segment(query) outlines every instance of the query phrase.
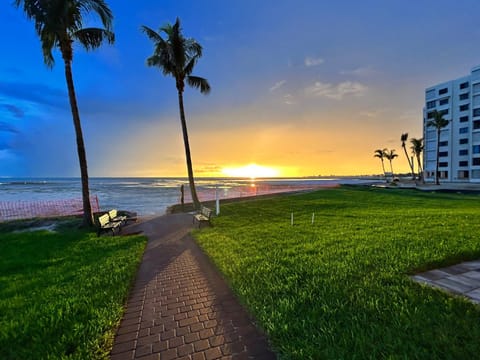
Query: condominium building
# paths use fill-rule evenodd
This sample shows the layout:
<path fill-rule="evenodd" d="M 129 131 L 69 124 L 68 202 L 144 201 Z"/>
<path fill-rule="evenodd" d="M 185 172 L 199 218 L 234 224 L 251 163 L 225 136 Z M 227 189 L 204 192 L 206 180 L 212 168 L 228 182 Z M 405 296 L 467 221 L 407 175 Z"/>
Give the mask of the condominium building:
<path fill-rule="evenodd" d="M 437 130 L 433 127 L 427 127 L 427 123 L 433 118 L 433 111 L 436 110 L 442 114 L 444 119 L 449 120 L 449 124 L 440 131 L 439 152 L 439 178 L 444 181 L 457 182 L 480 182 L 480 65 L 471 70 L 469 75 L 430 87 L 425 90 L 425 103 L 423 120 L 424 148 L 424 175 L 426 181 L 434 181 L 435 177 L 437 144 Z"/>

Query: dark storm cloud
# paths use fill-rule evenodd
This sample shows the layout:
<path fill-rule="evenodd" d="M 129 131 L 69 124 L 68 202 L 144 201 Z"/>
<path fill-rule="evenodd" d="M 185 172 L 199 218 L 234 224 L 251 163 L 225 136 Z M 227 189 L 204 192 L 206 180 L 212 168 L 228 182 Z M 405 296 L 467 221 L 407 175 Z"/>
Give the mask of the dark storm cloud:
<path fill-rule="evenodd" d="M 18 130 L 13 126 L 5 122 L 1 121 L 0 122 L 0 132 L 18 133 Z"/>
<path fill-rule="evenodd" d="M 15 105 L 11 104 L 0 104 L 0 107 L 5 109 L 10 113 L 16 118 L 23 118 L 25 114 L 23 110 L 19 107 Z"/>
<path fill-rule="evenodd" d="M 31 102 L 55 108 L 65 108 L 69 103 L 65 100 L 67 97 L 65 90 L 61 90 L 47 86 L 42 84 L 34 83 L 1 82 L 0 83 L 0 95 L 1 95 L 10 99 L 21 101 Z"/>

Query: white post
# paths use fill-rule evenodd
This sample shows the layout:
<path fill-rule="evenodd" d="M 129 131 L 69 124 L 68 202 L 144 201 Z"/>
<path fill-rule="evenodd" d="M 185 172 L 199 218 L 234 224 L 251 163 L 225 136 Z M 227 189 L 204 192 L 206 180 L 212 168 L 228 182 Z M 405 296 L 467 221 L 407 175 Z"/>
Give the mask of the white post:
<path fill-rule="evenodd" d="M 312 226 L 314 224 L 315 214 L 316 213 L 312 213 Z"/>
<path fill-rule="evenodd" d="M 291 224 L 293 227 L 294 221 L 294 216 L 292 211 L 291 216 Z"/>
<path fill-rule="evenodd" d="M 218 193 L 218 185 L 216 185 L 215 191 L 216 207 L 216 215 L 218 216 L 220 212 L 219 198 Z"/>

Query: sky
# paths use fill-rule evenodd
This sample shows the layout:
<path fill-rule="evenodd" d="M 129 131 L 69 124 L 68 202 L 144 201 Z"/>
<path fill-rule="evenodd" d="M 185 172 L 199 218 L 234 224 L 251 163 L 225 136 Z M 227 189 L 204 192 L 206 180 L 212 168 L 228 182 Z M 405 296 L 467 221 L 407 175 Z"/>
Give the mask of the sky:
<path fill-rule="evenodd" d="M 186 176 L 185 155 L 179 117 L 177 92 L 173 78 L 164 76 L 158 68 L 147 67 L 145 61 L 153 53 L 153 44 L 140 30 L 141 24 L 157 29 L 180 18 L 184 35 L 193 38 L 203 46 L 203 54 L 192 74 L 208 79 L 212 89 L 210 95 L 202 95 L 196 89 L 186 88 L 184 98 L 195 176 L 312 176 L 381 174 L 381 162 L 372 155 L 379 148 L 395 149 L 400 156 L 393 161 L 394 172 L 408 172 L 408 163 L 401 147 L 400 136 L 406 132 L 412 137 L 422 138 L 422 114 L 425 87 L 470 74 L 471 67 L 480 65 L 480 27 L 478 23 L 480 0 L 426 0 L 412 1 L 376 0 L 163 0 L 107 1 L 114 15 L 115 43 L 90 52 L 74 46 L 73 73 L 84 136 L 90 176 L 147 177 Z M 80 175 L 73 125 L 64 74 L 63 60 L 58 52 L 54 52 L 55 66 L 51 69 L 44 65 L 40 44 L 32 22 L 8 0 L 0 3 L 0 30 L 2 45 L 0 60 L 0 177 L 67 177 Z M 95 19 L 88 15 L 86 22 L 94 23 Z"/>

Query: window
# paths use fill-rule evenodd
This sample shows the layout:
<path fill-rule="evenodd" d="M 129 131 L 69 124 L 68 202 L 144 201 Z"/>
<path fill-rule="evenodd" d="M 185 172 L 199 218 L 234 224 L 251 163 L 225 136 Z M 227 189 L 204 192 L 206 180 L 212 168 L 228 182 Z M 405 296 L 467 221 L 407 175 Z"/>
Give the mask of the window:
<path fill-rule="evenodd" d="M 469 98 L 469 93 L 463 93 L 465 94 L 460 94 L 459 96 L 459 100 L 468 100 Z"/>
<path fill-rule="evenodd" d="M 434 114 L 434 112 L 431 112 L 427 113 L 427 119 L 432 119 Z"/>
<path fill-rule="evenodd" d="M 436 101 L 434 100 L 432 101 L 428 101 L 426 105 L 427 105 L 427 109 L 430 109 L 435 108 L 436 104 Z"/>
<path fill-rule="evenodd" d="M 473 158 L 472 161 L 473 159 L 472 165 L 476 166 L 480 165 L 480 158 Z"/>
<path fill-rule="evenodd" d="M 463 82 L 465 83 L 461 83 L 459 86 L 460 89 L 463 89 L 468 88 L 469 84 L 469 82 Z"/>
<path fill-rule="evenodd" d="M 473 93 L 477 93 L 480 92 L 480 83 L 476 83 L 478 84 L 474 84 L 473 87 Z"/>
<path fill-rule="evenodd" d="M 448 178 L 448 171 L 439 171 L 439 178 L 446 179 Z"/>
<path fill-rule="evenodd" d="M 439 105 L 444 105 L 448 104 L 449 100 L 450 99 L 447 98 L 439 100 Z"/>
<path fill-rule="evenodd" d="M 441 151 L 443 152 L 439 152 L 438 155 L 440 157 L 447 157 L 448 155 L 448 151 Z"/>
<path fill-rule="evenodd" d="M 473 145 L 472 148 L 472 153 L 475 154 L 480 154 L 480 145 Z"/>
<path fill-rule="evenodd" d="M 439 162 L 439 167 L 448 167 L 448 162 Z M 480 160 L 480 158 L 478 159 Z M 480 165 L 480 161 L 479 162 Z"/>
<path fill-rule="evenodd" d="M 476 130 L 480 129 L 480 120 L 475 120 L 477 121 L 473 121 L 473 129 Z"/>
<path fill-rule="evenodd" d="M 462 167 L 467 167 L 468 165 L 468 161 L 459 161 L 459 166 Z"/>
<path fill-rule="evenodd" d="M 468 144 L 468 138 L 461 138 L 463 139 L 459 139 L 459 144 Z"/>
<path fill-rule="evenodd" d="M 460 111 L 465 111 L 469 110 L 469 104 L 463 104 L 465 105 L 461 105 L 459 108 Z"/>
<path fill-rule="evenodd" d="M 472 170 L 471 174 L 472 176 L 472 178 L 480 178 L 480 170 Z"/>
<path fill-rule="evenodd" d="M 459 156 L 469 155 L 468 154 L 468 149 L 460 149 L 459 152 Z"/>
<path fill-rule="evenodd" d="M 440 148 L 442 146 L 448 146 L 448 141 L 440 141 L 439 144 Z"/>
<path fill-rule="evenodd" d="M 477 109 L 473 109 L 473 116 L 480 116 L 480 108 L 475 108 Z"/>
<path fill-rule="evenodd" d="M 437 112 L 441 115 L 441 116 L 449 114 L 449 109 L 445 109 L 443 110 Z"/>
<path fill-rule="evenodd" d="M 458 178 L 461 179 L 468 179 L 469 177 L 469 171 L 467 170 L 462 170 L 458 171 Z"/>
<path fill-rule="evenodd" d="M 462 134 L 468 133 L 468 129 L 470 128 L 467 127 L 463 127 L 459 129 L 459 133 Z"/>
<path fill-rule="evenodd" d="M 461 116 L 459 119 L 460 122 L 468 122 L 469 118 L 468 116 Z"/>
<path fill-rule="evenodd" d="M 428 100 L 435 98 L 435 89 L 433 89 L 426 91 L 425 97 L 427 101 Z"/>
<path fill-rule="evenodd" d="M 444 89 L 440 89 L 438 93 L 440 95 L 446 94 L 448 92 L 448 88 L 442 88 Z"/>

